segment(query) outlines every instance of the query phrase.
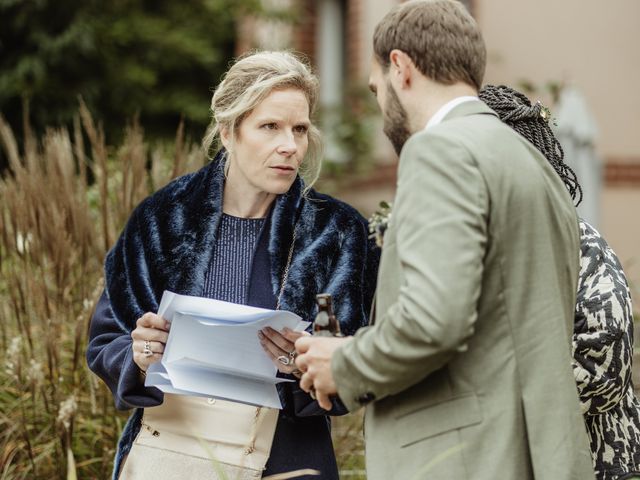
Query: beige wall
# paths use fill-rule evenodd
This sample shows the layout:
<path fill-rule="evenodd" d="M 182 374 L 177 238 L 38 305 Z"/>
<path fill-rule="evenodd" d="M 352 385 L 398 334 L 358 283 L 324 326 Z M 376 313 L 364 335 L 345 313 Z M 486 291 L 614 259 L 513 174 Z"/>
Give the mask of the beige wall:
<path fill-rule="evenodd" d="M 597 120 L 600 131 L 598 149 L 603 156 L 640 162 L 640 0 L 616 0 L 612 2 L 601 0 L 472 0 L 474 13 L 483 31 L 488 51 L 488 63 L 485 81 L 489 83 L 504 83 L 516 85 L 523 79 L 541 86 L 549 81 L 561 81 L 578 87 L 585 96 Z M 365 17 L 362 35 L 365 52 L 360 57 L 363 72 L 367 72 L 371 51 L 371 40 L 375 25 L 398 0 L 363 0 Z"/>
<path fill-rule="evenodd" d="M 598 147 L 605 157 L 640 157 L 640 0 L 617 0 L 610 2 L 599 0 L 538 0 L 534 2 L 521 0 L 475 0 L 475 14 L 484 34 L 488 52 L 488 65 L 486 79 L 488 83 L 504 82 L 512 85 L 523 78 L 540 85 L 550 80 L 570 82 L 583 92 L 597 119 L 601 133 Z"/>
<path fill-rule="evenodd" d="M 616 252 L 625 270 L 626 275 L 631 284 L 634 295 L 635 310 L 640 312 L 640 188 L 626 187 L 606 188 L 602 197 L 603 209 L 606 214 L 603 219 L 601 229 L 609 243 Z M 640 345 L 640 339 L 637 343 Z"/>
<path fill-rule="evenodd" d="M 364 51 L 360 58 L 361 62 L 361 70 L 367 79 L 370 67 L 370 63 L 373 52 L 372 41 L 374 30 L 376 25 L 391 8 L 399 2 L 396 0 L 363 0 L 364 5 L 363 12 L 365 16 L 363 23 L 362 35 L 363 39 L 362 43 Z"/>
<path fill-rule="evenodd" d="M 534 2 L 521 0 L 474 0 L 475 15 L 483 31 L 488 50 L 487 83 L 503 83 L 515 85 L 523 78 L 539 86 L 551 80 L 570 83 L 580 89 L 586 99 L 599 127 L 598 149 L 602 157 L 622 162 L 640 163 L 640 0 L 616 0 L 610 3 L 599 0 L 538 0 Z M 640 185 L 625 187 L 606 185 L 601 200 L 602 217 L 600 229 L 619 256 L 630 280 L 640 283 Z M 635 300 L 639 306 L 640 296 L 636 291 Z"/>

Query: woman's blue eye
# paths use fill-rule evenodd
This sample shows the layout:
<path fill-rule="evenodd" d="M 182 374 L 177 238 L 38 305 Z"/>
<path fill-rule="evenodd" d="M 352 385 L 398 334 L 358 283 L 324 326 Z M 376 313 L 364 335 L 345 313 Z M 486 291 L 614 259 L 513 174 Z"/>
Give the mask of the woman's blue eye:
<path fill-rule="evenodd" d="M 270 130 L 278 129 L 277 128 L 277 124 L 272 122 L 270 123 L 265 124 L 261 127 Z"/>

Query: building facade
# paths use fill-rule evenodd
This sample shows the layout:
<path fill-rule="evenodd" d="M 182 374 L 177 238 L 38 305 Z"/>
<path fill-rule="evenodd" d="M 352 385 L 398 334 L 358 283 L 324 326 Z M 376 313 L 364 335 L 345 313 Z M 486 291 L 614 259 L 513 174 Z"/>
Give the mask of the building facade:
<path fill-rule="evenodd" d="M 470 0 L 465 3 L 479 23 L 487 43 L 488 61 L 485 83 L 514 85 L 517 89 L 534 88 L 528 95 L 551 106 L 553 116 L 554 100 L 550 87 L 570 86 L 580 91 L 597 126 L 594 148 L 602 163 L 602 184 L 600 192 L 585 185 L 585 196 L 596 195 L 599 212 L 596 225 L 620 257 L 633 288 L 636 302 L 640 300 L 640 216 L 636 213 L 640 208 L 640 89 L 640 56 L 637 52 L 640 36 L 637 21 L 640 17 L 640 2 L 636 0 L 619 0 L 612 5 L 596 0 L 541 0 L 534 2 L 519 0 Z M 294 13 L 294 24 L 257 28 L 253 24 L 245 33 L 240 49 L 256 46 L 264 48 L 292 48 L 306 54 L 314 65 L 321 81 L 321 105 L 326 112 L 341 107 L 348 101 L 354 85 L 366 86 L 372 53 L 371 40 L 376 23 L 398 0 L 263 0 L 266 6 L 288 10 Z M 366 177 L 355 182 L 353 187 L 337 193 L 366 213 L 372 212 L 379 200 L 392 199 L 395 186 L 395 155 L 381 132 L 379 122 L 372 124 L 373 155 L 376 166 Z M 346 160 L 334 140 L 336 123 L 329 114 L 323 121 L 323 129 L 327 138 L 327 156 L 330 161 L 339 162 Z"/>

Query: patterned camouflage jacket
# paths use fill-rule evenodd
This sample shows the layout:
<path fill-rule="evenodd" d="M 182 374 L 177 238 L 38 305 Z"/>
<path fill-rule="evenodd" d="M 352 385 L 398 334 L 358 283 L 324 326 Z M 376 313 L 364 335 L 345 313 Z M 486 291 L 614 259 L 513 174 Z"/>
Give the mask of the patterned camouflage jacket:
<path fill-rule="evenodd" d="M 592 455 L 597 478 L 603 480 L 630 478 L 640 474 L 640 403 L 635 396 L 632 381 L 633 335 L 633 319 L 630 292 L 622 267 L 614 252 L 596 230 L 585 222 L 581 220 L 581 256 L 573 344 L 573 366 L 586 424 L 590 437 Z"/>

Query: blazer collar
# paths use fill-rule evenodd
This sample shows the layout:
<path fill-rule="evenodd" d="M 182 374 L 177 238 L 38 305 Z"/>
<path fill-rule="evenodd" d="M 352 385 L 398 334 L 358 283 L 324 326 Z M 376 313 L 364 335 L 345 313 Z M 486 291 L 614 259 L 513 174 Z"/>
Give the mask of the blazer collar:
<path fill-rule="evenodd" d="M 446 114 L 442 121 L 444 122 L 451 119 L 470 115 L 481 114 L 487 114 L 492 115 L 498 117 L 495 111 L 494 111 L 482 101 L 478 99 L 477 101 L 467 101 L 456 106 L 451 111 Z"/>

